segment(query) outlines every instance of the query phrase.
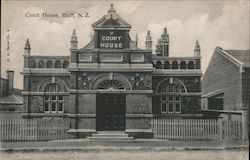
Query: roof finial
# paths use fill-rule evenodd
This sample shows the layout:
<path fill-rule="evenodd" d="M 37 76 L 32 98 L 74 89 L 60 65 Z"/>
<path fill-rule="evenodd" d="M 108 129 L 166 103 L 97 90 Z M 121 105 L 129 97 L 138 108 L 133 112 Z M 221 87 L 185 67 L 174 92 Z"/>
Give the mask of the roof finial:
<path fill-rule="evenodd" d="M 73 32 L 71 36 L 71 41 L 77 41 L 77 38 L 76 31 L 77 30 L 73 29 Z"/>
<path fill-rule="evenodd" d="M 145 49 L 150 50 L 152 49 L 152 38 L 150 34 L 150 32 L 148 29 L 145 42 Z"/>
<path fill-rule="evenodd" d="M 167 34 L 167 28 L 165 26 L 164 30 L 164 34 Z"/>
<path fill-rule="evenodd" d="M 25 49 L 30 49 L 30 46 L 29 39 L 27 38 L 25 46 Z"/>
<path fill-rule="evenodd" d="M 196 56 L 200 56 L 201 49 L 200 48 L 199 42 L 200 41 L 196 40 L 194 51 L 194 55 Z"/>
<path fill-rule="evenodd" d="M 110 7 L 111 7 L 108 11 L 108 13 L 116 13 L 115 8 L 114 10 L 114 6 L 111 2 Z"/>

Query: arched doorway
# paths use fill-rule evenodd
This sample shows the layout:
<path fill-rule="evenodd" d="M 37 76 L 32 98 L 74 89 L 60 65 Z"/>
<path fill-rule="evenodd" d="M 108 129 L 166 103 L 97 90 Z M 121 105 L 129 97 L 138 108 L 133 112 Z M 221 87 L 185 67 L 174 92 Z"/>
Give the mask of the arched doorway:
<path fill-rule="evenodd" d="M 126 90 L 126 84 L 125 84 L 120 81 L 116 79 L 106 79 L 97 84 L 96 87 L 99 92 L 96 96 L 96 130 L 99 131 L 124 131 L 125 129 L 126 117 L 125 118 L 126 112 L 126 100 L 125 96 L 126 95 L 121 92 Z"/>

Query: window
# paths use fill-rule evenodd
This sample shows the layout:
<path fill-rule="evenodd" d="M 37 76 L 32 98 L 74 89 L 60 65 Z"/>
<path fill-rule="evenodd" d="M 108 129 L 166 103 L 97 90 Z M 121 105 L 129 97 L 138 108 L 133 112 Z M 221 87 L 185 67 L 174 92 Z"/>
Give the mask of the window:
<path fill-rule="evenodd" d="M 65 96 L 63 95 L 58 95 L 58 92 L 64 92 L 63 87 L 56 83 L 51 83 L 47 85 L 44 90 L 45 93 L 44 98 L 44 113 L 63 113 L 64 111 L 64 102 Z"/>
<path fill-rule="evenodd" d="M 178 95 L 162 95 L 161 98 L 161 112 L 164 113 L 181 113 L 181 97 Z"/>
<path fill-rule="evenodd" d="M 44 97 L 44 102 L 45 100 L 44 107 L 44 112 L 47 113 L 63 113 L 64 109 L 64 96 L 60 95 L 59 96 L 57 95 L 47 95 L 45 96 Z"/>
<path fill-rule="evenodd" d="M 168 84 L 168 85 L 162 89 L 161 102 L 161 112 L 164 113 L 181 113 L 181 98 L 180 91 L 181 91 L 179 86 L 174 84 Z M 165 90 L 163 89 L 165 88 Z"/>
<path fill-rule="evenodd" d="M 173 103 L 169 103 L 168 111 L 169 113 L 173 113 L 174 109 L 173 110 L 174 107 L 173 106 L 174 104 Z"/>
<path fill-rule="evenodd" d="M 67 68 L 69 65 L 69 61 L 65 60 L 63 63 L 63 68 Z"/>
<path fill-rule="evenodd" d="M 156 69 L 162 69 L 162 65 L 161 61 L 157 61 L 156 64 Z"/>
<path fill-rule="evenodd" d="M 49 68 L 53 68 L 53 62 L 50 60 L 48 60 L 46 64 L 46 67 Z"/>
<path fill-rule="evenodd" d="M 38 68 L 45 68 L 45 64 L 43 60 L 40 60 L 38 64 Z"/>
<path fill-rule="evenodd" d="M 188 69 L 194 69 L 194 62 L 192 61 L 191 60 L 188 64 Z"/>
<path fill-rule="evenodd" d="M 56 60 L 55 63 L 55 68 L 61 68 L 61 62 L 58 60 Z"/>
<path fill-rule="evenodd" d="M 98 85 L 98 89 L 103 90 L 125 90 L 125 88 L 123 84 L 119 81 L 115 80 L 105 80 L 103 81 Z"/>
<path fill-rule="evenodd" d="M 186 62 L 185 61 L 181 61 L 180 65 L 180 69 L 186 69 Z"/>
<path fill-rule="evenodd" d="M 170 69 L 170 65 L 169 61 L 165 61 L 164 64 L 164 69 Z"/>
<path fill-rule="evenodd" d="M 172 65 L 172 69 L 178 69 L 178 62 L 177 61 L 173 61 Z"/>
<path fill-rule="evenodd" d="M 182 99 L 181 94 L 183 93 L 187 93 L 185 85 L 179 80 L 175 78 L 167 78 L 160 82 L 156 89 L 156 93 L 161 96 L 159 100 L 160 102 L 161 113 L 167 113 L 172 114 L 181 113 L 181 109 Z"/>
<path fill-rule="evenodd" d="M 168 112 L 167 111 L 166 103 L 162 103 L 162 112 L 164 113 Z"/>

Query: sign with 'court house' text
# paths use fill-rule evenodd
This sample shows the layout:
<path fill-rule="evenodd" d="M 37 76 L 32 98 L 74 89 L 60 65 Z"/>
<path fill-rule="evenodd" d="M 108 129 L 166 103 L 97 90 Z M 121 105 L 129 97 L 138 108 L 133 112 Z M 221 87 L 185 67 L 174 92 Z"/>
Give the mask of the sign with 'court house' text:
<path fill-rule="evenodd" d="M 101 31 L 103 32 L 99 32 L 99 48 L 116 49 L 121 49 L 125 47 L 125 36 L 124 32 L 118 31 Z"/>

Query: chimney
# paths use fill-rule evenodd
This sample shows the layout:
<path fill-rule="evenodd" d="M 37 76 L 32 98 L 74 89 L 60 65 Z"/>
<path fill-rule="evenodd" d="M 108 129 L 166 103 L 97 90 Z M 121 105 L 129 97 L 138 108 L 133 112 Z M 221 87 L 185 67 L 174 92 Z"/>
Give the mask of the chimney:
<path fill-rule="evenodd" d="M 13 87 L 14 83 L 14 71 L 12 70 L 7 70 L 6 73 L 7 73 L 8 87 L 8 95 L 9 95 L 13 94 L 13 90 L 14 86 Z"/>

